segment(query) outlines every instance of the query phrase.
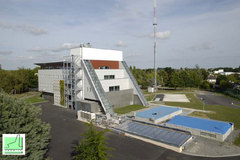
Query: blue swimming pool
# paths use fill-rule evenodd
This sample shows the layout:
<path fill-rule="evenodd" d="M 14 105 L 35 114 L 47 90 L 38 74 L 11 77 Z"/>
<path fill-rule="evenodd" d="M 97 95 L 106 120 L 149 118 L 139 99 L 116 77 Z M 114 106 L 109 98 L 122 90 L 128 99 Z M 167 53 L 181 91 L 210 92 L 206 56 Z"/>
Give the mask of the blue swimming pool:
<path fill-rule="evenodd" d="M 171 124 L 186 127 L 191 128 L 213 132 L 217 133 L 224 134 L 232 127 L 233 123 L 224 122 L 220 121 L 206 119 L 193 117 L 185 116 L 176 116 L 166 123 L 167 124 Z"/>
<path fill-rule="evenodd" d="M 180 110 L 182 109 L 174 107 L 158 106 L 160 107 L 158 107 L 151 109 L 140 112 L 137 113 L 136 116 L 142 118 L 151 119 L 149 118 L 154 118 L 155 120 L 171 114 Z"/>

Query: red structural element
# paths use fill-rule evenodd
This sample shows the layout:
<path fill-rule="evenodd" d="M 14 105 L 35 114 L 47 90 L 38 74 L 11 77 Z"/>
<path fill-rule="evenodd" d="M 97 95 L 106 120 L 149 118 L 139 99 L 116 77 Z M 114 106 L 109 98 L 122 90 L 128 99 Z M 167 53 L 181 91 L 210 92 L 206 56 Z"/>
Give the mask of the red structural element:
<path fill-rule="evenodd" d="M 92 66 L 93 64 L 94 69 L 98 69 L 103 66 L 108 66 L 110 70 L 111 69 L 119 69 L 119 62 L 117 61 L 111 61 L 97 60 L 91 60 Z"/>

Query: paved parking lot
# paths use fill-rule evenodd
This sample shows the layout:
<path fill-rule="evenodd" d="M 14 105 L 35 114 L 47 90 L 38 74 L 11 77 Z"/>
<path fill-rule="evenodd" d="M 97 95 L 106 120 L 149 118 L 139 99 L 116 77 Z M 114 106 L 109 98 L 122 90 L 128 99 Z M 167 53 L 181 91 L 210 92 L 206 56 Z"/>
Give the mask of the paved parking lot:
<path fill-rule="evenodd" d="M 201 92 L 197 92 L 197 96 L 200 100 L 202 98 L 204 99 L 204 103 L 211 105 L 222 105 L 230 107 L 239 108 L 240 110 L 240 102 L 235 100 L 233 100 L 222 95 L 219 95 L 211 92 L 203 91 L 199 91 Z"/>
<path fill-rule="evenodd" d="M 76 146 L 77 142 L 83 138 L 81 134 L 87 130 L 86 126 L 81 122 L 76 120 L 76 115 L 74 111 L 73 111 L 55 106 L 47 102 L 41 104 L 42 109 L 42 113 L 41 118 L 42 120 L 51 124 L 51 141 L 49 147 L 48 157 L 54 160 L 72 160 L 72 154 L 74 150 L 74 146 Z M 194 159 L 199 160 L 206 159 L 210 159 L 210 158 L 198 157 L 191 156 L 178 153 L 139 140 L 117 134 L 117 133 L 110 132 L 106 135 L 109 139 L 109 146 L 115 149 L 110 153 L 113 157 L 109 159 L 118 160 L 190 160 Z M 227 158 L 212 158 L 213 159 L 240 159 L 240 157 L 229 157 Z"/>

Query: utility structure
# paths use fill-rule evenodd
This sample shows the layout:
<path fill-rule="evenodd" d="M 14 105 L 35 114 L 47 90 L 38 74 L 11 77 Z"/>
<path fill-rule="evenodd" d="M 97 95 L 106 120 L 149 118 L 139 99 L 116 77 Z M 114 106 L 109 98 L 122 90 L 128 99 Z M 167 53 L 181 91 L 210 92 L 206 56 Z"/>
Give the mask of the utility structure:
<path fill-rule="evenodd" d="M 154 8 L 153 6 L 154 12 L 153 22 L 154 34 L 154 89 L 155 93 L 157 89 L 157 84 L 156 75 L 157 77 L 156 68 L 156 33 L 157 25 L 156 10 L 156 0 L 154 0 Z"/>

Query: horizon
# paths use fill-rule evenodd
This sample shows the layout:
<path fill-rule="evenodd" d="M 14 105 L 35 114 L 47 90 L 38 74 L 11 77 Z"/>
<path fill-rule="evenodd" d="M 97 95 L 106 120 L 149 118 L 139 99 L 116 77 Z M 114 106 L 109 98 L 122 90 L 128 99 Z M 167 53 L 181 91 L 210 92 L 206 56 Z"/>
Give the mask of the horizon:
<path fill-rule="evenodd" d="M 87 44 L 89 41 L 94 48 L 98 48 L 118 50 L 123 51 L 124 59 L 129 66 L 135 66 L 141 69 L 146 69 L 153 68 L 153 1 L 141 0 L 137 2 L 130 0 L 119 0 L 100 2 L 96 0 L 67 1 L 25 0 L 4 0 L 0 2 L 0 63 L 3 69 L 10 70 L 15 70 L 20 67 L 29 68 L 33 68 L 37 66 L 33 63 L 38 63 L 52 61 L 61 61 L 64 56 L 69 55 L 70 48 L 77 46 L 81 43 Z M 156 66 L 162 68 L 170 67 L 173 68 L 194 68 L 197 63 L 202 68 L 222 68 L 227 67 L 238 68 L 240 57 L 239 50 L 240 32 L 239 28 L 240 24 L 239 18 L 240 12 L 240 1 L 230 0 L 210 0 L 212 1 L 190 0 L 165 0 L 161 1 L 157 0 L 157 47 Z"/>

